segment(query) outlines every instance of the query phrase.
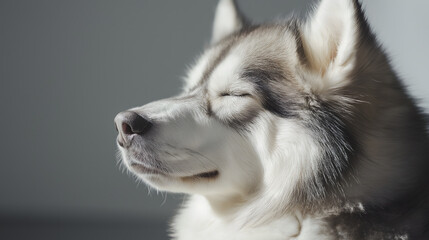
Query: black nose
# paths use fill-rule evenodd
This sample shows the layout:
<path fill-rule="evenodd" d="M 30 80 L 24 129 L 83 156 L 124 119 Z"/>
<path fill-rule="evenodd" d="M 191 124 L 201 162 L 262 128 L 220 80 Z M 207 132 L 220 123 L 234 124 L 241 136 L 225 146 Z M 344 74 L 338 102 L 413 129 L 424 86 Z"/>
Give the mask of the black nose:
<path fill-rule="evenodd" d="M 152 125 L 149 121 L 135 112 L 131 111 L 125 111 L 118 114 L 115 118 L 115 124 L 116 128 L 119 133 L 118 139 L 118 143 L 122 146 L 128 146 L 130 143 L 130 135 L 137 134 L 142 135 L 146 133 L 150 129 Z"/>

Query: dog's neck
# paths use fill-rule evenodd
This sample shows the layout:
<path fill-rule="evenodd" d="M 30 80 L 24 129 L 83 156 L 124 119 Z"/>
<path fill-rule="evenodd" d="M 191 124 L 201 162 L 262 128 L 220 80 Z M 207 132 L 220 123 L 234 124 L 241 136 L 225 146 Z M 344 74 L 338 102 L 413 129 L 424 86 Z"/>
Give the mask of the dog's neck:
<path fill-rule="evenodd" d="M 251 226 L 243 225 L 241 219 L 236 218 L 239 207 L 232 205 L 226 205 L 222 202 L 211 200 L 201 196 L 192 196 L 188 201 L 186 205 L 179 213 L 176 217 L 173 223 L 174 235 L 176 240 L 195 240 L 199 239 L 214 240 L 222 239 L 249 240 L 256 240 L 264 239 L 268 240 L 275 239 L 290 239 L 296 237 L 301 234 L 302 222 L 301 216 L 297 215 L 287 215 L 264 224 Z M 225 209 L 220 208 L 225 207 Z"/>
<path fill-rule="evenodd" d="M 338 210 L 319 214 L 304 214 L 298 211 L 283 214 L 259 224 L 248 223 L 246 219 L 241 218 L 249 214 L 240 214 L 240 211 L 247 211 L 246 204 L 243 198 L 238 196 L 232 197 L 225 200 L 221 198 L 209 197 L 195 195 L 190 197 L 186 205 L 178 214 L 173 222 L 174 235 L 176 240 L 189 240 L 204 239 L 208 240 L 229 239 L 242 240 L 263 239 L 267 240 L 276 239 L 294 239 L 298 240 L 319 239 L 337 239 L 340 233 L 347 235 L 349 239 L 362 239 L 355 234 L 365 232 L 373 236 L 380 234 L 392 237 L 392 239 L 402 239 L 399 237 L 414 237 L 411 239 L 425 239 L 424 232 L 428 221 L 429 209 L 419 208 L 420 204 L 414 204 L 411 211 L 404 213 L 394 209 L 392 211 L 382 210 L 386 214 L 381 215 L 379 211 L 372 209 L 365 209 L 363 205 L 347 206 Z M 407 231 L 419 234 L 414 236 L 407 235 Z M 404 229 L 403 225 L 412 226 L 413 229 Z M 383 227 L 384 226 L 396 226 L 395 229 Z"/>

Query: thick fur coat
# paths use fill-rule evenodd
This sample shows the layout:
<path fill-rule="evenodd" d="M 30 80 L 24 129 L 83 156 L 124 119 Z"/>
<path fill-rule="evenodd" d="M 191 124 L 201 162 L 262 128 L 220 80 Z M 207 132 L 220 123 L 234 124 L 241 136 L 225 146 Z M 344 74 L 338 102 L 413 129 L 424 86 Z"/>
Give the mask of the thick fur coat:
<path fill-rule="evenodd" d="M 216 13 L 211 44 L 200 56 L 188 73 L 184 90 L 180 95 L 147 104 L 118 114 L 115 121 L 119 133 L 118 144 L 124 165 L 151 186 L 160 190 L 189 194 L 189 199 L 173 220 L 171 237 L 178 240 L 278 240 L 401 239 L 418 240 L 429 239 L 429 143 L 426 123 L 423 115 L 402 84 L 368 24 L 358 0 L 321 0 L 306 20 L 292 18 L 282 22 L 253 25 L 242 15 L 233 0 L 220 0 Z"/>

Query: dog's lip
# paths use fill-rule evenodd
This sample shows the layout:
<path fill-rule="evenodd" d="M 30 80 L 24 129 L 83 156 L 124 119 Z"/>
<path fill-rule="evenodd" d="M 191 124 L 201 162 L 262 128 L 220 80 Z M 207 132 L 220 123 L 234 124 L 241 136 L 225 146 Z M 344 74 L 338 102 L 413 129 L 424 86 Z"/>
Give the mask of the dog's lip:
<path fill-rule="evenodd" d="M 147 167 L 142 164 L 133 162 L 130 165 L 133 170 L 139 173 L 149 175 L 155 175 L 168 176 L 167 174 L 157 169 Z M 219 176 L 219 171 L 217 170 L 211 170 L 213 171 L 208 171 L 196 174 L 189 176 L 179 177 L 185 180 L 189 180 L 208 179 L 213 179 Z"/>
<path fill-rule="evenodd" d="M 160 175 L 164 175 L 164 173 L 159 170 L 153 168 L 149 168 L 141 164 L 137 163 L 131 163 L 130 165 L 133 169 L 139 173 L 145 174 Z"/>
<path fill-rule="evenodd" d="M 191 180 L 208 179 L 213 179 L 218 177 L 219 175 L 219 171 L 217 170 L 213 170 L 211 171 L 205 172 L 189 176 L 183 177 L 181 178 L 184 180 Z"/>

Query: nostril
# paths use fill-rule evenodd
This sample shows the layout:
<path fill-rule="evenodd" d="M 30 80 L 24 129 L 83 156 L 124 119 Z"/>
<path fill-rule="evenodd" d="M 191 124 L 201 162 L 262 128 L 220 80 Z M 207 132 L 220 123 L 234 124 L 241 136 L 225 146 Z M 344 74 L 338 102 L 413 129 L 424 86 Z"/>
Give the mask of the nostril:
<path fill-rule="evenodd" d="M 124 122 L 123 124 L 122 122 L 122 129 L 123 133 L 129 135 L 133 134 L 133 130 L 132 130 L 131 126 Z"/>
<path fill-rule="evenodd" d="M 148 120 L 135 112 L 131 111 L 126 111 L 118 114 L 115 118 L 115 125 L 120 134 L 124 137 L 127 135 L 131 135 L 136 134 L 142 135 L 149 131 L 152 126 L 152 123 Z"/>

